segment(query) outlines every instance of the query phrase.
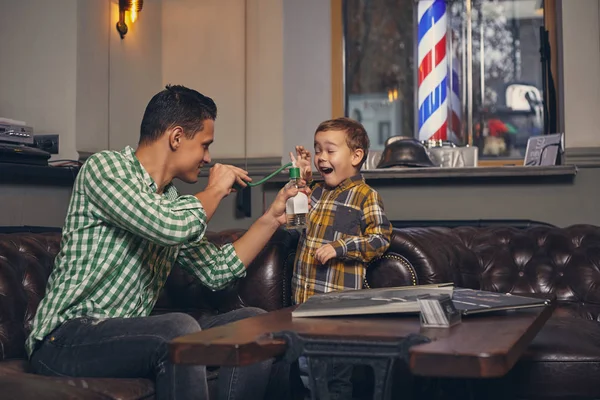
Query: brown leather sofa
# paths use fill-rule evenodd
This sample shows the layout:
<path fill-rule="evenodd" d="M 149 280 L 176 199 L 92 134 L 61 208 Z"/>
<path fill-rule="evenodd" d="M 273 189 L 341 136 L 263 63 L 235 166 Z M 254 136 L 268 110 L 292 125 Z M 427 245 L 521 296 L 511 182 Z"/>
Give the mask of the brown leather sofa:
<path fill-rule="evenodd" d="M 509 374 L 501 379 L 471 381 L 415 378 L 419 398 L 455 398 L 465 387 L 471 395 L 474 391 L 486 397 L 530 399 L 537 398 L 600 398 L 600 385 L 596 380 L 600 372 L 600 227 L 579 225 L 566 228 L 557 228 L 544 226 L 521 229 L 502 227 L 467 227 L 447 228 L 431 227 L 395 229 L 390 250 L 368 268 L 367 281 L 371 287 L 421 284 L 452 281 L 458 286 L 516 293 L 532 293 L 557 296 L 559 304 L 554 315 L 529 347 L 526 353 Z M 107 399 L 151 399 L 154 395 L 153 382 L 143 379 L 118 379 L 46 377 L 29 374 L 24 349 L 24 341 L 51 270 L 53 259 L 59 248 L 59 233 L 20 233 L 0 234 L 0 393 L 7 398 L 62 399 L 66 398 Z M 183 271 L 174 269 L 153 312 L 185 311 L 197 316 L 207 313 L 218 313 L 244 306 L 260 307 L 269 311 L 290 305 L 290 276 L 297 238 L 295 234 L 280 229 L 250 267 L 247 276 L 221 291 L 213 292 L 203 287 Z M 207 234 L 210 240 L 218 244 L 234 240 L 242 234 L 242 229 Z M 218 368 L 210 368 L 209 385 L 213 399 Z"/>

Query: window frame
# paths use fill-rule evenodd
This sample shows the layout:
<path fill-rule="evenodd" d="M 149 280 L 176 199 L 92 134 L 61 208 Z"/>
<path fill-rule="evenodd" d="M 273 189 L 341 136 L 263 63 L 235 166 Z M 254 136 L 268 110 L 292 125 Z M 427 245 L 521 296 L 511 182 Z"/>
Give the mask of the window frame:
<path fill-rule="evenodd" d="M 331 102 L 332 118 L 347 116 L 347 111 L 345 83 L 345 48 L 343 14 L 343 0 L 330 0 L 331 14 L 331 91 L 332 95 Z M 555 90 L 555 105 L 556 115 L 549 115 L 549 119 L 554 119 L 558 132 L 564 132 L 564 110 L 562 106 L 562 71 L 560 67 L 562 63 L 562 49 L 559 45 L 561 34 L 560 14 L 558 9 L 556 0 L 543 0 L 544 10 L 544 26 L 548 33 L 551 52 L 551 63 L 550 68 L 554 82 Z M 478 160 L 478 166 L 490 166 L 523 165 L 523 159 L 500 158 Z M 549 102 L 549 95 L 547 90 L 544 94 L 545 99 Z M 467 141 L 472 142 L 472 135 Z M 548 105 L 548 112 L 552 108 Z"/>

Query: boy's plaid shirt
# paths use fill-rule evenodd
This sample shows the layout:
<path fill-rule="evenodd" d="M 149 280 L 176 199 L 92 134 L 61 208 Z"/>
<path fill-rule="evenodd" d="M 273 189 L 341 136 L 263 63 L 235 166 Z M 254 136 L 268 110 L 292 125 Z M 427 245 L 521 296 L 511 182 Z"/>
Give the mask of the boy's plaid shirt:
<path fill-rule="evenodd" d="M 316 293 L 324 293 L 337 290 L 362 288 L 368 262 L 382 255 L 389 247 L 392 231 L 392 227 L 384 212 L 383 203 L 378 193 L 365 183 L 363 178 L 360 174 L 347 179 L 335 188 L 330 189 L 320 183 L 315 186 L 311 196 L 313 207 L 308 213 L 306 230 L 302 233 L 295 262 L 292 284 L 293 299 L 296 304 L 300 304 Z M 336 257 L 322 265 L 314 258 L 315 251 L 323 245 L 330 243 L 336 251 Z"/>
<path fill-rule="evenodd" d="M 205 285 L 214 289 L 221 288 L 234 278 L 244 276 L 246 270 L 230 243 L 219 248 L 205 240 L 206 217 L 203 207 L 197 198 L 189 195 L 180 196 L 172 183 L 166 186 L 163 194 L 156 194 L 157 185 L 137 159 L 132 148 L 128 147 L 121 152 L 105 151 L 92 155 L 83 166 L 76 179 L 63 231 L 60 250 L 46 288 L 46 293 L 34 317 L 32 331 L 26 343 L 27 352 L 30 356 L 37 340 L 41 340 L 66 320 L 84 316 L 100 318 L 115 317 L 140 317 L 149 315 L 172 268 L 176 264 L 194 275 Z"/>

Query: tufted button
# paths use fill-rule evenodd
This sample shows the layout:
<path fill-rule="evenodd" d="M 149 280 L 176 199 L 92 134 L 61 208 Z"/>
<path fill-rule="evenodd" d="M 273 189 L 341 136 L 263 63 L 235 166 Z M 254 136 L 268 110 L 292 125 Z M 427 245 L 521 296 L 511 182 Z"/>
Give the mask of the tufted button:
<path fill-rule="evenodd" d="M 559 272 L 558 276 L 559 275 L 561 277 L 565 276 L 564 275 L 564 272 Z"/>
<path fill-rule="evenodd" d="M 522 277 L 526 274 L 522 271 L 519 271 L 518 275 L 520 276 L 518 277 Z"/>

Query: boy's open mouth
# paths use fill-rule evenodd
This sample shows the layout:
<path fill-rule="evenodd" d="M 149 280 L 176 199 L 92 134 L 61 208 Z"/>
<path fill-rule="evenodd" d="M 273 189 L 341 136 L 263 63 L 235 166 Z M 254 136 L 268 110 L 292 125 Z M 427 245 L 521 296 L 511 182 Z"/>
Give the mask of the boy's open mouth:
<path fill-rule="evenodd" d="M 326 175 L 334 171 L 333 170 L 332 168 L 320 168 L 320 171 L 321 173 Z"/>

